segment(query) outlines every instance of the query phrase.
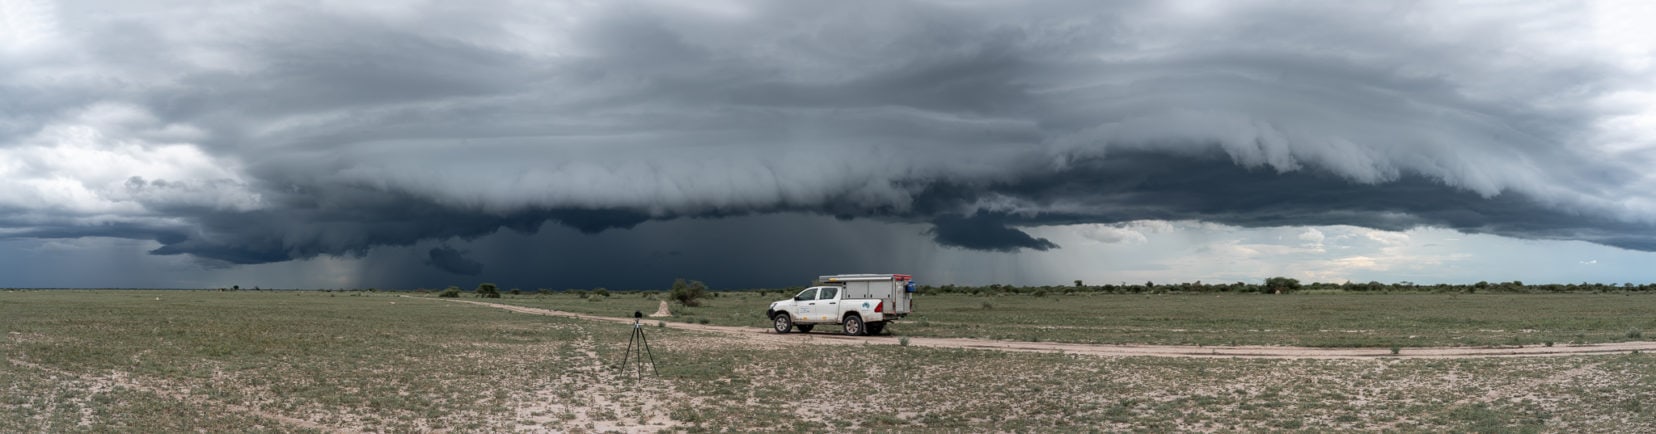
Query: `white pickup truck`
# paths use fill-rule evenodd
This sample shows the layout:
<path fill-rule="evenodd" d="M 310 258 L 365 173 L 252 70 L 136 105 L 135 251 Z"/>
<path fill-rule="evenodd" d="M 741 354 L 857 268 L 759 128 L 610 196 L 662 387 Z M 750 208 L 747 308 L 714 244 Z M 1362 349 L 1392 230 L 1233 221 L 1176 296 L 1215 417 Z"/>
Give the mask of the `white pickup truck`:
<path fill-rule="evenodd" d="M 818 324 L 840 324 L 846 335 L 880 334 L 888 322 L 898 320 L 912 311 L 912 294 L 916 288 L 911 276 L 900 274 L 847 274 L 820 276 L 818 285 L 805 289 L 791 299 L 772 302 L 765 314 L 773 323 L 776 333 L 787 333 L 794 329 L 808 333 Z"/>

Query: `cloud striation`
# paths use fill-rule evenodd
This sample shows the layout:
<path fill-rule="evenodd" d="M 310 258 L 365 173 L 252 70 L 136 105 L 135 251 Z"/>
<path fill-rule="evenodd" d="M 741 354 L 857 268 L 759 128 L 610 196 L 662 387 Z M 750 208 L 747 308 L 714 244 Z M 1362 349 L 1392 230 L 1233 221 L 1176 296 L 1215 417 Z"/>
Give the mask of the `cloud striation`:
<path fill-rule="evenodd" d="M 154 254 L 181 254 L 236 264 L 266 263 L 450 239 L 474 239 L 505 229 L 532 234 L 548 222 L 592 233 L 658 220 L 808 214 L 932 225 L 929 234 L 941 245 L 998 252 L 1060 247 L 1019 228 L 1062 224 L 1192 219 L 1241 226 L 1350 225 L 1391 230 L 1427 226 L 1529 239 L 1577 240 L 1656 252 L 1656 85 L 1652 46 L 1613 4 L 1562 2 L 1488 5 L 1447 2 L 1288 3 L 1282 2 L 817 2 L 704 2 L 535 2 L 322 4 L 263 1 L 181 7 L 145 2 L 45 4 L 33 1 L 5 18 L 18 23 L 0 45 L 0 238 L 118 237 L 158 241 Z M 484 265 L 445 245 L 429 250 L 426 264 L 461 276 L 481 273 Z"/>

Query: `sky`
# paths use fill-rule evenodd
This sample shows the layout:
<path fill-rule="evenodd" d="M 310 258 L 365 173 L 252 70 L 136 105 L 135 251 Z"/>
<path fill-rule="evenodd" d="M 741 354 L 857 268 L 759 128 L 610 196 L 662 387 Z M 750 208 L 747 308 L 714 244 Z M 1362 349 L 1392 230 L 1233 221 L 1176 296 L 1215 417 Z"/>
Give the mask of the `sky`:
<path fill-rule="evenodd" d="M 1145 282 L 1258 282 L 1271 275 L 1326 282 L 1656 282 L 1656 26 L 1656 3 L 1633 1 L 1268 1 L 836 2 L 706 1 L 241 2 L 0 0 L 0 287 L 436 288 L 494 282 L 509 288 L 662 288 L 681 276 L 722 288 L 797 286 L 826 273 L 907 273 L 924 284 L 1046 284 Z"/>

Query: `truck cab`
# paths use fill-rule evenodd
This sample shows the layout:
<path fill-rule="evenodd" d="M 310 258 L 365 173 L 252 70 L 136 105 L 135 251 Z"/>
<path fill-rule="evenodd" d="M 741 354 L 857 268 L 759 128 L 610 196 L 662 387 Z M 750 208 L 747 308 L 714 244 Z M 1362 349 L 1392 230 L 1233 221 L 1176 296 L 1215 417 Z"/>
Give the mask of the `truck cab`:
<path fill-rule="evenodd" d="M 819 277 L 818 284 L 800 291 L 792 298 L 771 303 L 764 315 L 772 321 L 774 332 L 787 333 L 795 329 L 801 332 L 810 332 L 817 324 L 833 324 L 841 326 L 846 335 L 880 334 L 887 323 L 898 320 L 910 312 L 914 287 L 911 276 L 898 274 L 858 274 L 854 275 L 832 275 Z"/>

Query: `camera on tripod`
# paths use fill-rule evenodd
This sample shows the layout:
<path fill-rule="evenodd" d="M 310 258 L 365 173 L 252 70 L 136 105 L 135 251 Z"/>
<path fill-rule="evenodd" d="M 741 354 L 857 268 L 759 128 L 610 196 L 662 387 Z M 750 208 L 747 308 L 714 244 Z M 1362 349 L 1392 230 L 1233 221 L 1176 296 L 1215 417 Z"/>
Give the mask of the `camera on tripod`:
<path fill-rule="evenodd" d="M 629 366 L 628 361 L 633 360 L 637 377 L 641 379 L 644 369 L 643 365 L 646 357 L 648 357 L 651 372 L 658 376 L 659 374 L 653 355 L 649 348 L 648 342 L 640 322 L 643 316 L 642 311 L 635 311 L 633 315 L 635 320 L 632 334 L 629 339 L 628 346 L 622 361 L 616 368 L 624 371 Z"/>

